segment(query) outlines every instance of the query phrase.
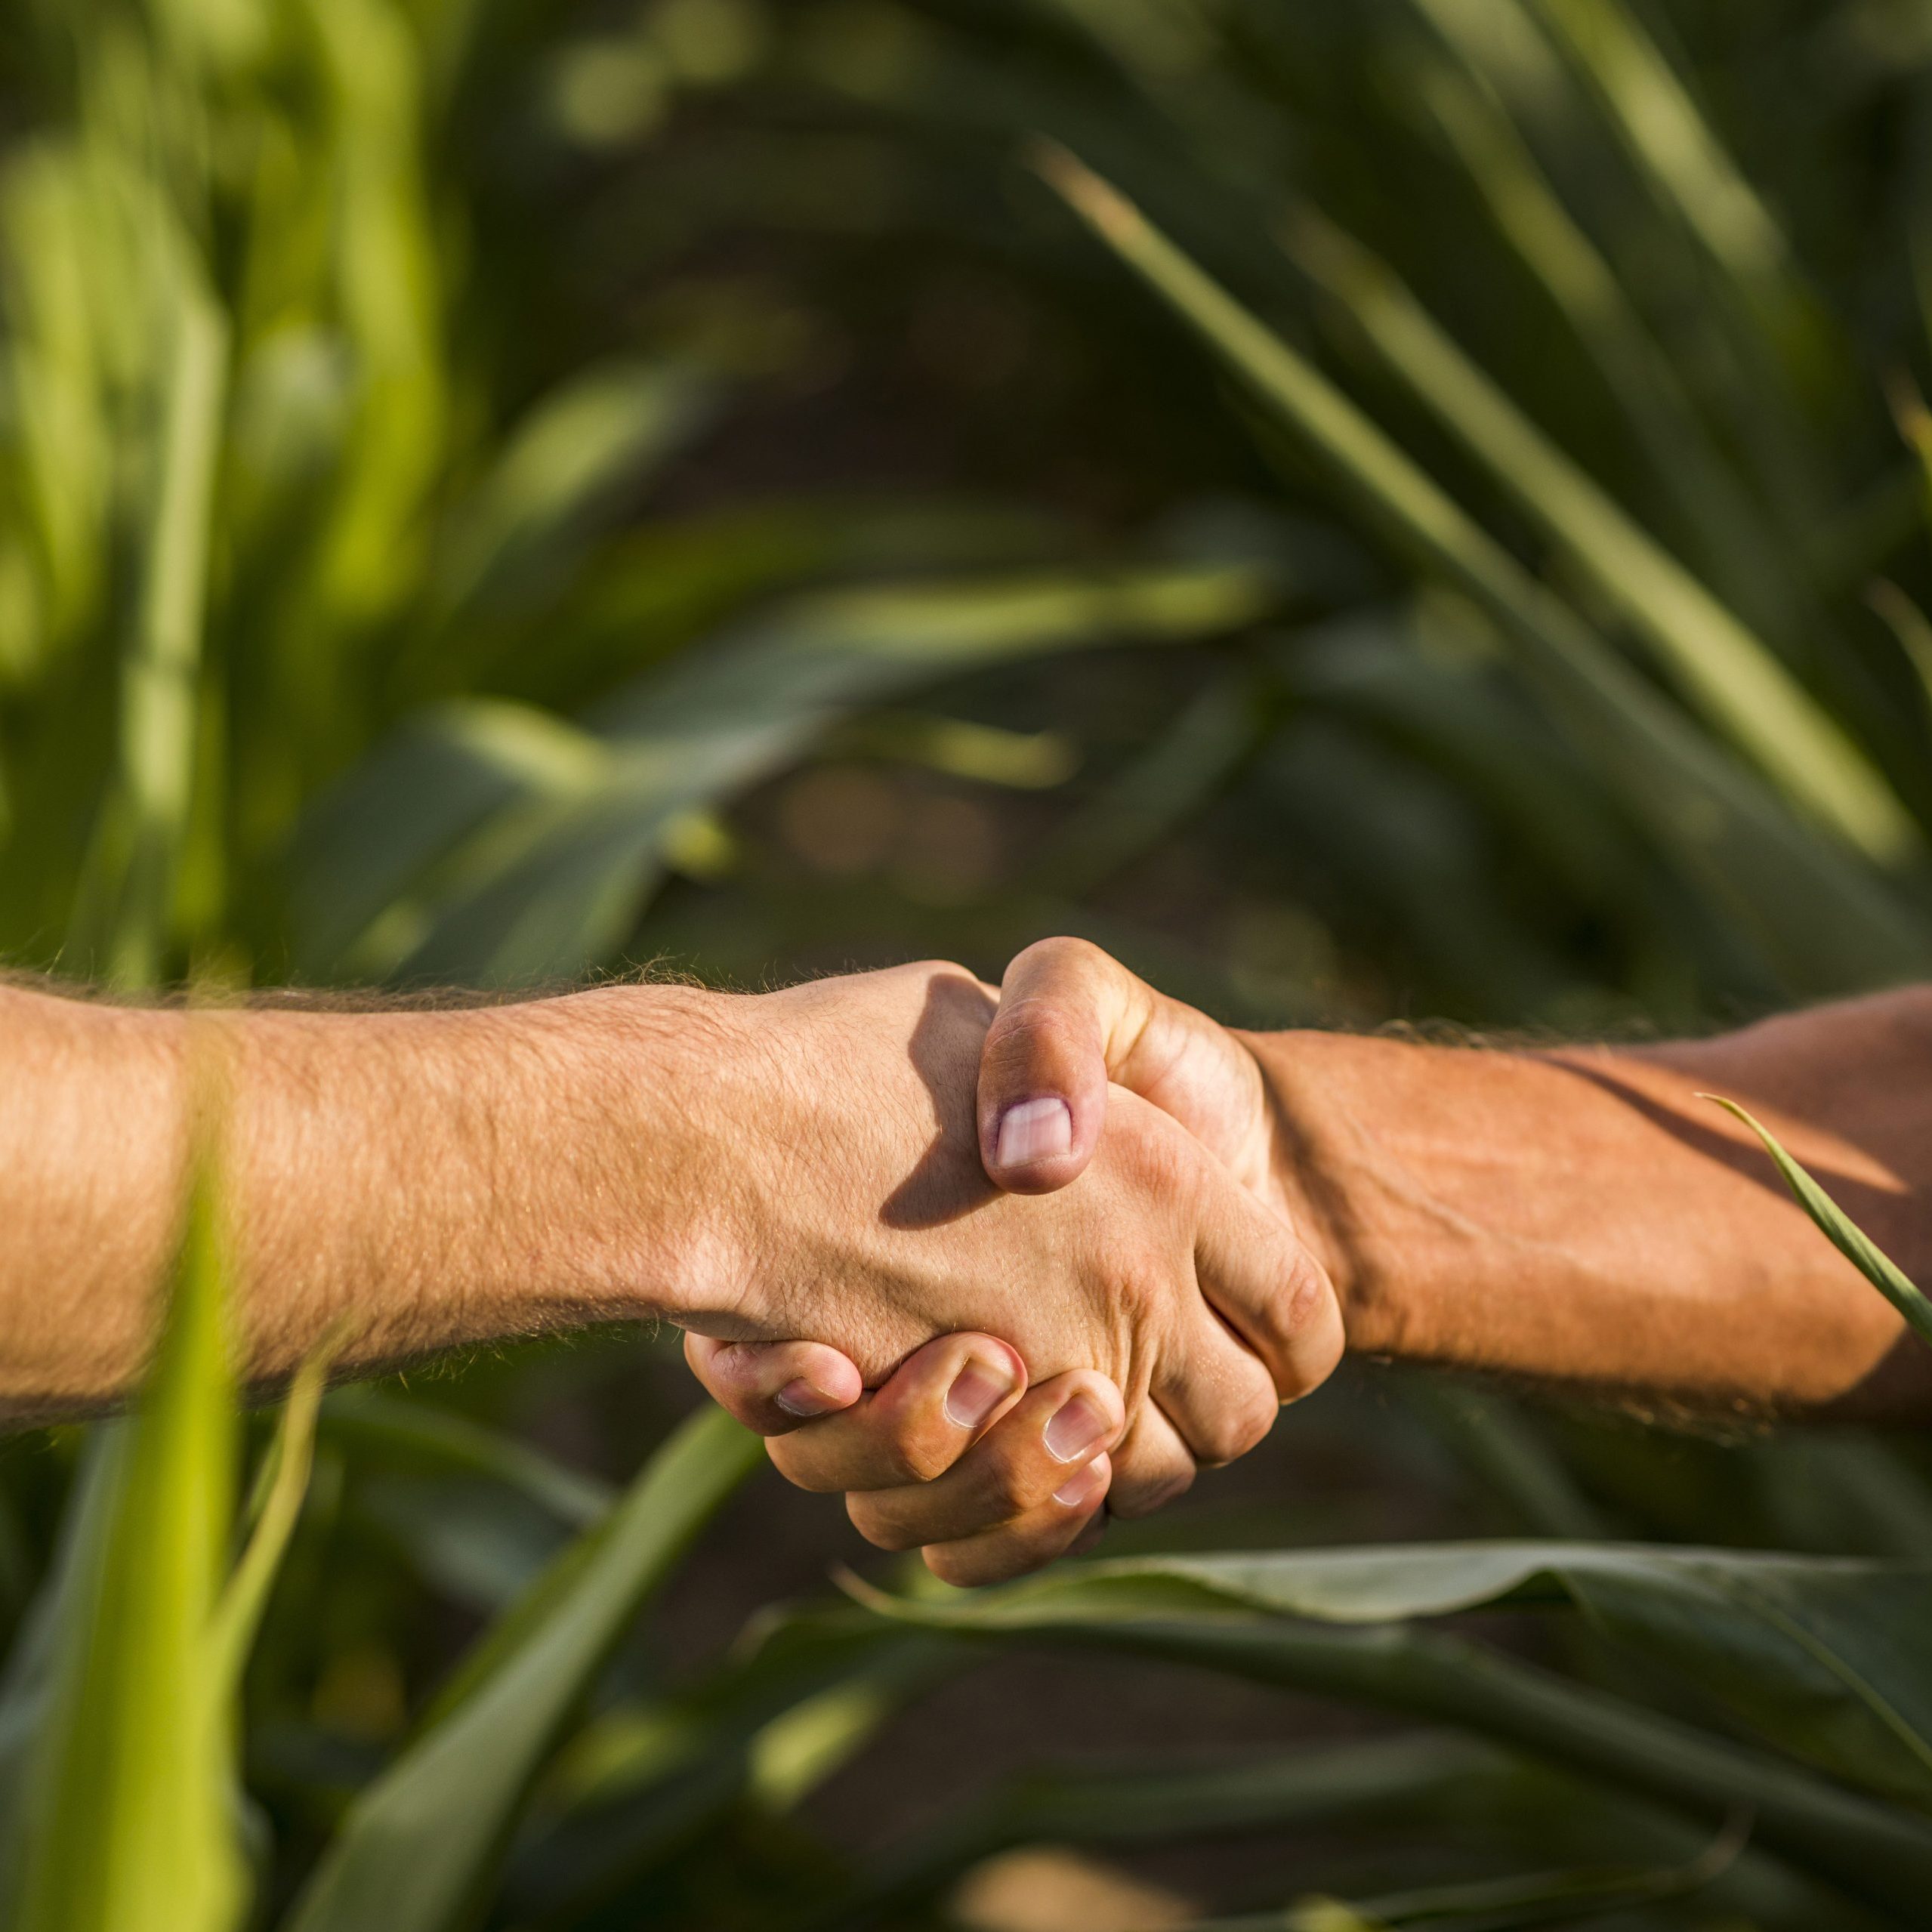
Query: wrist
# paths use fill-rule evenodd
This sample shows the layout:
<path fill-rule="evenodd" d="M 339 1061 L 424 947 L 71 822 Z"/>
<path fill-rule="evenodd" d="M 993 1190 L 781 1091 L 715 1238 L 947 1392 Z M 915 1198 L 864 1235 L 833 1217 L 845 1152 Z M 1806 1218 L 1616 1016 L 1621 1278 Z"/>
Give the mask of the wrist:
<path fill-rule="evenodd" d="M 705 1017 L 719 998 L 682 988 L 614 988 L 559 998 L 460 1010 L 353 1014 L 262 1009 L 213 1016 L 227 1045 L 231 1167 L 228 1177 L 255 1364 L 267 1372 L 285 1366 L 333 1320 L 347 1318 L 360 1361 L 399 1359 L 430 1348 L 613 1319 L 681 1316 L 706 1254 L 705 1169 L 718 1166 L 702 1100 Z"/>
<path fill-rule="evenodd" d="M 1269 1140 L 1267 1167 L 1275 1203 L 1326 1272 L 1340 1302 L 1351 1350 L 1381 1354 L 1394 1350 L 1401 1326 L 1383 1271 L 1375 1266 L 1375 1190 L 1365 1156 L 1374 1145 L 1377 1131 L 1363 1113 L 1379 1057 L 1409 1051 L 1397 1043 L 1301 1029 L 1264 1034 L 1236 1034 L 1261 1069 Z"/>
<path fill-rule="evenodd" d="M 515 1034 L 517 1161 L 526 1178 L 514 1191 L 532 1291 L 547 1320 L 663 1318 L 690 1327 L 739 1307 L 748 1272 L 742 1169 L 746 1066 L 755 1050 L 746 998 L 681 986 L 615 987 L 501 1010 L 480 1018 L 509 1020 Z"/>

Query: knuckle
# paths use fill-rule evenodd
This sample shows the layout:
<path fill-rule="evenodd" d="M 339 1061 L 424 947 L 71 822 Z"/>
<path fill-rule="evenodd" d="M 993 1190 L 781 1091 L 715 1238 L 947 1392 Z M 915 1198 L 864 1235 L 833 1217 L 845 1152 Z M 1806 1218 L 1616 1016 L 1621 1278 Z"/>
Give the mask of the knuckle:
<path fill-rule="evenodd" d="M 1030 1509 L 1038 1499 L 1039 1473 L 1027 1468 L 1019 1458 L 1002 1458 L 987 1471 L 986 1482 L 989 1501 L 1001 1520 L 1009 1520 Z"/>
<path fill-rule="evenodd" d="M 1326 1274 L 1307 1249 L 1297 1244 L 1278 1305 L 1279 1323 L 1284 1332 L 1291 1336 L 1299 1334 L 1323 1314 L 1333 1292 Z"/>
<path fill-rule="evenodd" d="M 1207 1459 L 1215 1463 L 1229 1463 L 1249 1452 L 1270 1432 L 1279 1409 L 1271 1394 L 1264 1397 L 1258 1392 L 1224 1405 L 1214 1412 L 1201 1448 Z"/>
<path fill-rule="evenodd" d="M 767 1456 L 780 1475 L 793 1486 L 810 1493 L 832 1493 L 844 1488 L 844 1483 L 819 1469 L 814 1458 L 801 1450 L 795 1437 L 788 1436 L 769 1439 L 766 1445 Z"/>
<path fill-rule="evenodd" d="M 922 1539 L 899 1520 L 893 1513 L 882 1509 L 862 1495 L 851 1495 L 847 1498 L 847 1515 L 862 1537 L 875 1547 L 889 1552 L 899 1553 L 918 1546 Z"/>
<path fill-rule="evenodd" d="M 1055 935 L 1034 942 L 1017 955 L 1008 968 L 1008 976 L 1026 975 L 1042 969 L 1061 970 L 1099 967 L 1111 963 L 1108 955 L 1092 942 L 1073 936 Z"/>
<path fill-rule="evenodd" d="M 1334 1291 L 1324 1271 L 1305 1251 L 1299 1257 L 1283 1295 L 1281 1317 L 1282 1362 L 1276 1377 L 1279 1396 L 1285 1401 L 1306 1394 L 1320 1384 L 1335 1369 L 1344 1351 L 1345 1337 Z"/>

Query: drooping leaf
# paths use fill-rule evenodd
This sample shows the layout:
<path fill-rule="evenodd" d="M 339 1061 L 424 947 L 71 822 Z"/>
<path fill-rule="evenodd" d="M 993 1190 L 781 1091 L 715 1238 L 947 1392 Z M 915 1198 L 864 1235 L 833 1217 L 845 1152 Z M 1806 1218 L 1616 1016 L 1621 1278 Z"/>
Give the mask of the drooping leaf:
<path fill-rule="evenodd" d="M 523 1801 L 638 1607 L 714 1511 L 757 1463 L 759 1443 L 719 1412 L 707 1412 L 684 1425 L 654 1458 L 599 1526 L 570 1548 L 486 1638 L 423 1731 L 356 1801 L 292 1913 L 289 1932 L 354 1932 L 375 1923 L 393 1932 L 455 1932 L 482 1906 Z"/>
<path fill-rule="evenodd" d="M 665 840 L 695 810 L 722 801 L 796 758 L 852 711 L 982 665 L 1114 643 L 1177 643 L 1224 631 L 1261 614 L 1281 593 L 1267 572 L 1239 564 L 1177 566 L 841 591 L 804 598 L 611 695 L 575 728 L 520 707 L 467 705 L 431 715 L 338 788 L 299 853 L 296 896 L 322 934 L 360 933 L 339 955 L 358 972 L 518 983 L 563 977 L 608 958 L 621 946 L 661 873 Z M 408 840 L 364 860 L 360 828 L 394 816 L 416 827 Z"/>
<path fill-rule="evenodd" d="M 1394 1622 L 1560 1593 L 1625 1641 L 1699 1672 L 1704 1687 L 1787 1748 L 1881 1786 L 1923 1795 L 1927 1683 L 1912 1641 L 1932 1587 L 1932 1574 L 1915 1568 L 1609 1545 L 1529 1543 L 1140 1560 L 1073 1566 L 1033 1582 L 936 1603 L 860 1592 L 877 1609 L 903 1620 L 964 1634 L 1068 1642 L 1183 1661 L 1446 1722 L 1716 1819 L 1741 1804 L 1755 1807 L 1761 1841 L 1863 1898 L 1897 1904 L 1932 1870 L 1932 1824 L 1915 1811 L 1862 1795 L 1781 1758 L 1453 1639 Z"/>

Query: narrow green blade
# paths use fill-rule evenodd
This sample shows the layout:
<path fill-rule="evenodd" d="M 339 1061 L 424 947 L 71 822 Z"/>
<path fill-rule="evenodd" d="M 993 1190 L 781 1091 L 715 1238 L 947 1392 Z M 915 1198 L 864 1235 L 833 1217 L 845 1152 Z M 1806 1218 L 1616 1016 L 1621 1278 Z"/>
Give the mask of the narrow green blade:
<path fill-rule="evenodd" d="M 215 1665 L 208 1635 L 233 1520 L 236 1475 L 234 1397 L 227 1347 L 224 1267 L 212 1187 L 205 1169 L 195 1185 L 166 1329 L 136 1415 L 116 1424 L 101 1539 L 88 1554 L 73 1620 L 60 1634 L 52 1690 L 29 1778 L 14 1932 L 229 1932 L 243 1905 L 243 1872 L 232 1828 L 231 1687 Z"/>
<path fill-rule="evenodd" d="M 1523 566 L 1314 368 L 1154 228 L 1132 204 L 1061 148 L 1042 145 L 1035 159 L 1045 178 L 1103 240 L 1177 311 L 1422 569 L 1458 587 L 1489 613 L 1514 650 L 1514 662 L 1576 751 L 1657 846 L 1776 957 L 1794 985 L 1865 986 L 1892 960 L 1901 971 L 1921 971 L 1931 948 L 1921 922 L 1850 853 L 1816 837 L 1620 659 L 1569 606 Z"/>
<path fill-rule="evenodd" d="M 1918 833 L 1904 808 L 1877 770 L 1764 643 L 1526 415 L 1453 341 L 1390 269 L 1345 233 L 1310 209 L 1289 231 L 1289 245 L 1297 261 L 1344 306 L 1390 366 L 1613 607 L 1619 610 L 1692 705 L 1751 759 L 1797 806 L 1872 859 L 1893 864 L 1918 847 Z"/>
<path fill-rule="evenodd" d="M 600 1526 L 570 1548 L 490 1634 L 424 1732 L 358 1800 L 291 1918 L 287 1932 L 454 1932 L 481 1909 L 523 1801 L 645 1596 L 666 1576 L 690 1541 L 761 1459 L 761 1444 L 721 1412 L 709 1410 L 684 1424 L 652 1460 Z"/>
<path fill-rule="evenodd" d="M 1761 1122 L 1742 1106 L 1717 1095 L 1705 1095 L 1748 1126 L 1763 1143 L 1792 1195 L 1827 1238 L 1894 1307 L 1922 1340 L 1932 1344 L 1932 1301 L 1860 1230 Z"/>

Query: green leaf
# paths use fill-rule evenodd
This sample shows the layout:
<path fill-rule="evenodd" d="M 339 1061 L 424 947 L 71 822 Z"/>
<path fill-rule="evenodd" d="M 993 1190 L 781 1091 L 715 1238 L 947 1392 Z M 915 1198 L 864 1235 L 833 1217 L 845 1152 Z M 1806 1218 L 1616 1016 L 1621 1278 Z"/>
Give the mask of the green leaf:
<path fill-rule="evenodd" d="M 1619 610 L 1691 703 L 1756 763 L 1795 804 L 1871 858 L 1893 865 L 1919 846 L 1918 830 L 1881 774 L 1763 643 L 1512 402 L 1505 391 L 1468 358 L 1386 265 L 1313 209 L 1305 209 L 1286 232 L 1296 261 L 1339 301 L 1413 393 L 1483 465 L 1520 511 L 1546 533 L 1608 606 Z"/>
<path fill-rule="evenodd" d="M 447 620 L 471 606 L 516 591 L 532 575 L 567 567 L 578 560 L 571 551 L 591 535 L 586 526 L 616 495 L 677 452 L 714 414 L 715 386 L 693 368 L 673 363 L 619 362 L 582 371 L 535 403 L 516 427 L 490 470 L 454 513 L 434 594 Z"/>
<path fill-rule="evenodd" d="M 357 1461 L 392 1472 L 398 1469 L 481 1477 L 515 1491 L 573 1529 L 591 1529 L 608 1514 L 616 1494 L 606 1483 L 554 1460 L 521 1442 L 448 1409 L 360 1386 L 334 1390 L 322 1405 L 321 1430 Z"/>
<path fill-rule="evenodd" d="M 227 1354 L 225 1267 L 213 1182 L 199 1160 L 165 1329 L 153 1368 L 131 1419 L 113 1424 L 99 1500 L 98 1540 L 77 1554 L 74 1597 L 59 1643 L 26 1797 L 18 1899 L 9 1922 L 19 1932 L 226 1932 L 239 1922 L 245 1893 L 231 1817 L 233 1682 L 211 1637 L 234 1510 L 236 1449 L 234 1392 Z"/>
<path fill-rule="evenodd" d="M 339 1328 L 325 1337 L 304 1360 L 289 1387 L 275 1434 L 258 1480 L 252 1531 L 216 1607 L 211 1634 L 214 1668 L 233 1691 L 238 1688 L 278 1569 L 300 1514 L 311 1472 L 316 1424 L 330 1368 L 343 1344 L 346 1331 Z"/>
<path fill-rule="evenodd" d="M 607 958 L 622 945 L 659 876 L 665 841 L 693 810 L 717 804 L 795 761 L 849 714 L 904 692 L 984 665 L 1113 643 L 1187 643 L 1253 620 L 1279 599 L 1271 573 L 1245 563 L 1145 568 L 847 590 L 802 597 L 607 698 L 576 728 L 529 708 L 469 703 L 437 711 L 342 783 L 298 853 L 296 893 L 312 930 L 332 936 L 363 926 L 340 957 L 357 974 L 520 983 L 563 977 Z M 395 821 L 414 828 L 404 841 L 370 844 L 366 828 Z"/>
<path fill-rule="evenodd" d="M 1140 1591 L 1180 1584 L 1201 1589 L 1218 1605 L 1341 1623 L 1369 1623 L 1446 1615 L 1489 1603 L 1569 1598 L 1613 1634 L 1675 1666 L 1770 1741 L 1855 1782 L 1932 1807 L 1932 1669 L 1921 1655 L 1914 1634 L 1932 1615 L 1932 1569 L 1855 1560 L 1602 1544 L 1522 1542 L 1146 1560 L 1091 1566 L 1069 1588 L 1081 1602 L 1134 1603 Z"/>
<path fill-rule="evenodd" d="M 1842 987 L 1868 983 L 1887 959 L 1903 974 L 1921 971 L 1932 946 L 1921 923 L 1857 863 L 1795 822 L 1749 773 L 1729 761 L 1603 643 L 1567 604 L 1535 579 L 1304 359 L 1209 278 L 1116 191 L 1061 149 L 1036 150 L 1039 169 L 1091 228 L 1177 310 L 1423 568 L 1460 588 L 1494 618 L 1520 668 L 1579 755 L 1662 851 L 1772 952 L 1794 984 Z"/>
<path fill-rule="evenodd" d="M 1326 1828 L 1368 1816 L 1406 1815 L 1454 1792 L 1480 1785 L 1496 1803 L 1505 1801 L 1511 1765 L 1501 1755 L 1462 1739 L 1411 1737 L 1252 1756 L 1204 1766 L 1162 1759 L 1103 1768 L 1047 1765 L 1025 1770 L 971 1805 L 954 1808 L 944 1820 L 889 1856 L 850 1912 L 861 1924 L 930 1900 L 970 1866 L 1001 1851 L 1029 1844 L 1142 1846 L 1201 1833 Z"/>
<path fill-rule="evenodd" d="M 1563 202 L 1486 73 L 1482 48 L 1463 39 L 1471 23 L 1457 0 L 1420 0 L 1449 45 L 1461 52 L 1471 71 L 1467 79 L 1447 64 L 1425 69 L 1419 91 L 1490 211 L 1498 233 L 1512 247 L 1561 313 L 1597 368 L 1647 457 L 1656 486 L 1667 495 L 1700 561 L 1731 603 L 1781 647 L 1801 634 L 1811 599 L 1797 558 L 1776 539 L 1764 514 L 1713 442 L 1677 370 L 1660 347 L 1610 264 Z"/>
<path fill-rule="evenodd" d="M 1917 1568 L 1699 1551 L 1532 1542 L 1134 1560 L 1072 1566 L 1035 1582 L 939 1602 L 910 1603 L 851 1586 L 881 1613 L 929 1627 L 985 1636 L 1026 1637 L 1185 1661 L 1457 1726 L 1713 1819 L 1752 1806 L 1760 1841 L 1859 1897 L 1895 1905 L 1932 1878 L 1932 1823 L 1773 1757 L 1458 1640 L 1387 1620 L 1443 1615 L 1486 1604 L 1568 1597 L 1619 1637 L 1699 1673 L 1705 1687 L 1788 1747 L 1887 1787 L 1923 1794 L 1932 1680 L 1912 1640 L 1932 1606 L 1932 1576 Z"/>
<path fill-rule="evenodd" d="M 1932 1344 L 1932 1301 L 1859 1229 L 1761 1123 L 1742 1106 L 1717 1095 L 1706 1095 L 1751 1128 L 1764 1143 L 1795 1198 L 1828 1239 L 1894 1307 L 1921 1339 Z"/>
<path fill-rule="evenodd" d="M 200 738 L 199 686 L 216 467 L 226 384 L 227 319 L 190 265 L 177 267 L 156 476 L 143 548 L 140 590 L 122 663 L 118 765 L 113 787 L 103 805 L 79 903 L 74 943 L 82 958 L 123 989 L 150 988 L 163 975 L 175 928 L 175 896 L 187 838 Z"/>
<path fill-rule="evenodd" d="M 656 1455 L 599 1527 L 573 1546 L 486 1636 L 424 1730 L 356 1801 L 291 1916 L 287 1932 L 360 1932 L 378 1924 L 387 1932 L 453 1932 L 481 1909 L 523 1800 L 647 1594 L 663 1579 L 691 1539 L 761 1458 L 759 1441 L 720 1412 L 709 1410 L 685 1424 Z"/>
<path fill-rule="evenodd" d="M 1734 1863 L 1748 1838 L 1748 1819 L 1742 1819 L 1727 1828 L 1704 1853 L 1686 1863 L 1659 1869 L 1599 1868 L 1548 1872 L 1387 1895 L 1361 1901 L 1309 1900 L 1281 1913 L 1248 1915 L 1203 1921 L 1199 1932 L 1384 1932 L 1412 1925 L 1453 1929 L 1453 1932 L 1529 1932 L 1529 1928 L 1580 1924 L 1588 1918 L 1693 1894 L 1708 1887 Z"/>

